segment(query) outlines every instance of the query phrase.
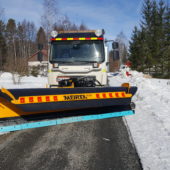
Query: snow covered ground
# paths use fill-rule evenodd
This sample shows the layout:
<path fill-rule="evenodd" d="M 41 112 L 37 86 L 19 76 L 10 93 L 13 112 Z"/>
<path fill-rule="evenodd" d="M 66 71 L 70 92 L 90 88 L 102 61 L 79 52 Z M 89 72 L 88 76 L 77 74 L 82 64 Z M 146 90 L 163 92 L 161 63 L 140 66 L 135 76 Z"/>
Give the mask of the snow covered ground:
<path fill-rule="evenodd" d="M 2 73 L 4 74 L 0 75 L 0 88 L 10 88 L 8 89 L 17 88 L 45 88 L 47 83 L 47 77 L 35 77 L 31 76 L 27 77 L 27 76 L 22 77 L 21 82 L 20 84 L 13 84 L 12 77 L 11 73 Z"/>
<path fill-rule="evenodd" d="M 110 85 L 119 85 L 124 82 L 128 82 L 132 85 L 136 85 L 138 88 L 137 94 L 134 96 L 133 100 L 136 104 L 136 114 L 132 116 L 128 116 L 125 118 L 131 133 L 133 140 L 134 141 L 142 163 L 145 170 L 170 170 L 170 80 L 150 79 L 144 78 L 142 73 L 134 72 L 131 72 L 132 76 L 127 77 L 123 74 L 118 76 L 110 77 Z"/>
<path fill-rule="evenodd" d="M 138 88 L 137 94 L 134 96 L 133 100 L 136 104 L 136 114 L 131 116 L 127 116 L 125 119 L 132 135 L 133 141 L 134 141 L 142 163 L 145 170 L 170 170 L 170 80 L 150 79 L 144 78 L 142 73 L 134 71 L 130 73 L 133 75 L 127 78 L 124 74 L 122 74 L 115 76 L 110 75 L 109 79 L 110 85 L 115 86 L 119 85 L 124 82 L 128 82 L 132 85 L 136 85 Z M 23 77 L 20 85 L 14 85 L 12 82 L 12 77 L 10 73 L 3 73 L 0 77 L 0 88 L 4 87 L 7 88 L 32 88 L 45 87 L 47 83 L 47 78 L 43 77 Z"/>

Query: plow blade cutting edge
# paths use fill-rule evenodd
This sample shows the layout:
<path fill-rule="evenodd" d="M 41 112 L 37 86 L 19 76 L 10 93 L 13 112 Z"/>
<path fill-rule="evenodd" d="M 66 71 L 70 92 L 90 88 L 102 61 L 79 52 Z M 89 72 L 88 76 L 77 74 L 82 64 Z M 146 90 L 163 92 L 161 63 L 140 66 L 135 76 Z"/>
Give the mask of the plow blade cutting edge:
<path fill-rule="evenodd" d="M 137 92 L 137 87 L 101 87 L 99 88 L 56 88 L 22 89 L 10 89 L 8 90 L 4 88 L 0 90 L 0 132 L 13 131 L 24 129 L 40 127 L 56 125 L 57 124 L 62 124 L 82 121 L 100 119 L 129 115 L 134 113 L 134 107 L 131 102 L 132 96 Z"/>

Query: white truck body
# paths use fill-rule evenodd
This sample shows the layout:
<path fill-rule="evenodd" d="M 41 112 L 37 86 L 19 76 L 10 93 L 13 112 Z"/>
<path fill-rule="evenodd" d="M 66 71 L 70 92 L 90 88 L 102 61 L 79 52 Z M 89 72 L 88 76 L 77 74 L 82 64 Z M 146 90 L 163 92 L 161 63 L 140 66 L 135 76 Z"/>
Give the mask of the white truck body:
<path fill-rule="evenodd" d="M 108 53 L 108 48 L 106 45 L 104 39 L 103 42 L 103 47 L 104 51 L 103 55 L 104 59 L 103 62 L 97 63 L 97 67 L 94 67 L 94 63 L 89 62 L 85 63 L 74 63 L 74 62 L 70 64 L 66 63 L 58 63 L 56 68 L 55 66 L 55 63 L 51 63 L 50 60 L 51 56 L 51 50 L 49 50 L 49 56 L 48 75 L 48 82 L 49 86 L 57 86 L 59 85 L 58 82 L 63 79 L 68 79 L 71 77 L 95 77 L 96 79 L 101 85 L 106 86 L 107 86 L 108 81 L 107 80 L 108 65 L 109 60 Z M 51 49 L 51 44 L 50 47 L 49 49 Z M 81 58 L 81 53 L 80 56 Z"/>

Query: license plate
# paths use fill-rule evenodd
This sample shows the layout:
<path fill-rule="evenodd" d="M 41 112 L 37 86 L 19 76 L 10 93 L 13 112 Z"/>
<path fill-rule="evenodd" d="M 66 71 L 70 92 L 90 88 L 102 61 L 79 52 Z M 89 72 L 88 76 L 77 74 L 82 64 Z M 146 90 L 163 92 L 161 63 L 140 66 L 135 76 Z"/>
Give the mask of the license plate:
<path fill-rule="evenodd" d="M 57 81 L 60 81 L 70 79 L 70 77 L 63 76 L 59 76 L 58 78 L 57 76 Z"/>

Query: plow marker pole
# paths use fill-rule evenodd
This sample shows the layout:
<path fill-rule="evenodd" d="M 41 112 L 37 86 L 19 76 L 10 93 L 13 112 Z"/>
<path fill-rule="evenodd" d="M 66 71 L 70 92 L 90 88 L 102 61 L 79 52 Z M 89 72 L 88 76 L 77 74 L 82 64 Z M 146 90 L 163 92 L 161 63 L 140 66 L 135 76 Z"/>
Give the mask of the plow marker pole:
<path fill-rule="evenodd" d="M 134 111 L 130 110 L 128 111 L 116 112 L 103 114 L 91 115 L 79 116 L 67 118 L 63 118 L 52 120 L 41 121 L 35 122 L 25 123 L 16 125 L 4 126 L 0 126 L 0 132 L 7 132 L 21 130 L 35 128 L 41 127 L 52 126 L 60 124 L 65 124 L 69 123 L 85 121 L 92 120 L 103 119 L 115 117 L 131 115 L 134 114 Z"/>

